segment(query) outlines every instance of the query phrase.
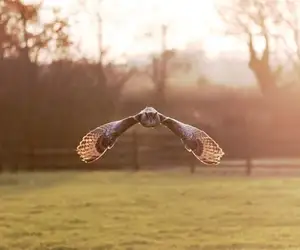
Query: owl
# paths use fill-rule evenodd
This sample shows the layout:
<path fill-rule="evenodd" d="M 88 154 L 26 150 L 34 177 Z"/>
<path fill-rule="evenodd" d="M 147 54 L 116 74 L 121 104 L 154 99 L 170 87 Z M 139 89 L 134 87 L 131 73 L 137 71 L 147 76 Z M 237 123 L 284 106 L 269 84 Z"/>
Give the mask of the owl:
<path fill-rule="evenodd" d="M 219 164 L 224 153 L 222 149 L 206 132 L 188 124 L 179 121 L 173 118 L 165 116 L 152 107 L 147 107 L 135 115 L 119 120 L 110 122 L 102 125 L 88 132 L 81 140 L 76 150 L 80 158 L 86 163 L 90 163 L 95 161 L 101 157 L 107 150 L 112 148 L 121 135 L 130 128 L 138 123 L 144 127 L 149 128 L 154 128 L 162 125 L 169 129 L 176 136 L 180 139 L 187 151 L 192 153 L 198 160 L 207 165 L 217 165 Z"/>

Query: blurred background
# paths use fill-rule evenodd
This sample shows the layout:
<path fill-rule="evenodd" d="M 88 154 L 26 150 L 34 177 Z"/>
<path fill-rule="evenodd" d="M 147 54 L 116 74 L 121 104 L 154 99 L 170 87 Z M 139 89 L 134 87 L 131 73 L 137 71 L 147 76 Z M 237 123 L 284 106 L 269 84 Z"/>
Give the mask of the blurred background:
<path fill-rule="evenodd" d="M 149 0 L 145 1 L 131 0 L 46 0 L 42 1 L 0 0 L 0 107 L 1 111 L 0 170 L 4 172 L 79 169 L 86 170 L 99 169 L 145 169 L 186 168 L 193 172 L 202 164 L 186 151 L 178 138 L 165 128 L 146 129 L 138 125 L 125 133 L 111 150 L 98 161 L 90 165 L 82 164 L 75 151 L 80 140 L 88 131 L 104 123 L 137 113 L 146 106 L 152 106 L 167 115 L 204 130 L 214 138 L 226 152 L 218 171 L 225 169 L 251 174 L 254 169 L 263 168 L 273 172 L 281 170 L 294 174 L 300 164 L 300 83 L 300 3 L 296 1 L 239 0 L 213 1 L 176 0 L 168 1 Z"/>

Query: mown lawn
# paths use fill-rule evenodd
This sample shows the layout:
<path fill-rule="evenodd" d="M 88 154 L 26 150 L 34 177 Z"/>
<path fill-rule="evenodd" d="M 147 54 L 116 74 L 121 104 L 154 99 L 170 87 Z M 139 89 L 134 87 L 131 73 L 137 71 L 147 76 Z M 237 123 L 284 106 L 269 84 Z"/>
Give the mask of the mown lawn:
<path fill-rule="evenodd" d="M 111 250 L 119 249 L 130 250 L 169 250 L 173 249 L 192 250 L 221 250 L 230 249 L 249 250 L 278 249 L 282 250 L 300 249 L 300 180 L 289 178 L 203 177 L 199 174 L 191 175 L 185 172 L 164 172 L 156 173 L 144 172 L 136 173 L 96 172 L 85 173 L 79 172 L 61 173 L 38 173 L 10 175 L 0 175 L 0 250 L 12 250 L 16 249 L 29 250 L 49 249 L 56 250 Z"/>

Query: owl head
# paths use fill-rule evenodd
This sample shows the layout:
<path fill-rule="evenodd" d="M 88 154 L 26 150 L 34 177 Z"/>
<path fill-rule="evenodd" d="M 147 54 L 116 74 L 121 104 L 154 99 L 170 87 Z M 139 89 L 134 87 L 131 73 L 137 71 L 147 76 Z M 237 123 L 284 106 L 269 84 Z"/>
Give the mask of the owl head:
<path fill-rule="evenodd" d="M 157 110 L 152 107 L 147 107 L 144 109 L 135 116 L 135 117 L 140 124 L 145 127 L 155 127 L 161 124 L 161 115 Z"/>

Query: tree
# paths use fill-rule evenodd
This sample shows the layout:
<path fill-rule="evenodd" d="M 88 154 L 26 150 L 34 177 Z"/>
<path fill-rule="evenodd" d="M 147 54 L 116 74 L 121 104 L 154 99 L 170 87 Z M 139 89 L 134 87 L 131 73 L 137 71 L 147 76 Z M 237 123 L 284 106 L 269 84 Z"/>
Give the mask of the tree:
<path fill-rule="evenodd" d="M 38 117 L 39 103 L 41 99 L 39 90 L 41 85 L 38 78 L 39 68 L 38 64 L 40 52 L 43 50 L 49 54 L 55 59 L 60 54 L 68 48 L 71 43 L 67 32 L 68 24 L 67 19 L 61 17 L 58 10 L 52 9 L 53 19 L 43 24 L 38 16 L 42 7 L 42 2 L 35 4 L 26 4 L 20 0 L 2 0 L 0 3 L 0 43 L 1 61 L 0 74 L 3 80 L 0 85 L 1 101 L 1 107 L 8 107 L 2 114 L 7 114 L 7 124 L 15 124 L 13 128 L 7 128 L 15 130 L 15 143 L 21 147 L 22 144 L 32 153 L 35 138 L 34 135 L 39 123 Z M 10 117 L 12 112 L 16 118 Z"/>
<path fill-rule="evenodd" d="M 298 1 L 288 0 L 282 1 L 283 6 L 286 11 L 280 11 L 279 13 L 281 20 L 283 20 L 285 27 L 289 34 L 288 35 L 280 36 L 281 41 L 283 42 L 286 54 L 292 64 L 292 69 L 296 75 L 298 82 L 300 78 L 300 22 L 299 13 L 298 8 L 299 10 L 300 5 Z"/>
<path fill-rule="evenodd" d="M 293 42 L 298 51 L 300 51 L 300 40 L 298 32 L 299 24 L 294 13 L 296 1 L 289 1 L 275 0 L 271 1 L 265 0 L 231 0 L 225 5 L 218 6 L 218 12 L 227 27 L 227 34 L 246 39 L 249 53 L 249 67 L 252 71 L 264 96 L 271 96 L 280 90 L 280 78 L 283 71 L 283 65 L 290 62 L 292 58 L 285 53 L 292 48 L 287 43 L 286 37 L 293 33 Z M 273 62 L 278 54 L 281 62 L 276 65 Z M 258 43 L 263 44 L 262 53 L 259 52 Z M 282 62 L 284 52 L 288 62 Z M 297 60 L 300 61 L 300 52 Z"/>
<path fill-rule="evenodd" d="M 166 102 L 167 78 L 168 80 L 168 63 L 171 58 L 176 54 L 175 50 L 167 48 L 167 37 L 169 26 L 164 24 L 160 25 L 161 33 L 161 49 L 159 53 L 155 55 L 151 55 L 152 62 L 150 72 L 146 72 L 151 79 L 154 85 L 156 97 L 155 98 L 155 104 L 159 109 L 159 107 L 163 108 L 165 106 Z M 152 32 L 148 32 L 143 35 L 148 38 L 153 36 Z"/>
<path fill-rule="evenodd" d="M 104 19 L 102 13 L 102 6 L 105 1 L 103 0 L 91 0 L 87 1 L 79 0 L 77 2 L 77 8 L 80 8 L 79 12 L 85 12 L 92 22 L 97 24 L 95 32 L 95 36 L 97 40 L 98 44 L 97 52 L 99 53 L 96 62 L 98 69 L 98 80 L 97 84 L 101 84 L 105 92 L 110 98 L 110 102 L 111 114 L 114 115 L 116 114 L 121 100 L 120 96 L 124 87 L 126 83 L 138 70 L 134 67 L 128 68 L 122 67 L 125 65 L 117 65 L 113 61 L 108 59 L 109 52 L 109 48 L 102 43 L 105 39 L 103 32 Z"/>
<path fill-rule="evenodd" d="M 0 6 L 1 23 L 5 27 L 6 39 L 2 41 L 2 49 L 8 56 L 20 56 L 24 58 L 28 61 L 37 62 L 39 54 L 42 49 L 46 50 L 53 55 L 60 53 L 65 49 L 69 47 L 71 43 L 68 33 L 68 19 L 61 17 L 58 9 L 52 9 L 52 20 L 46 23 L 42 23 L 39 19 L 39 12 L 42 8 L 42 2 L 35 4 L 26 4 L 19 0 L 4 0 Z"/>

